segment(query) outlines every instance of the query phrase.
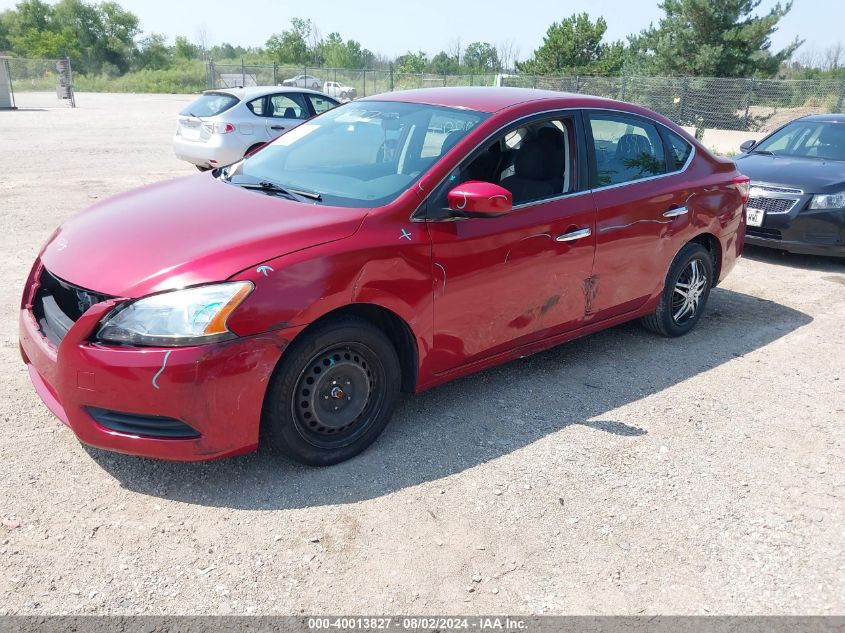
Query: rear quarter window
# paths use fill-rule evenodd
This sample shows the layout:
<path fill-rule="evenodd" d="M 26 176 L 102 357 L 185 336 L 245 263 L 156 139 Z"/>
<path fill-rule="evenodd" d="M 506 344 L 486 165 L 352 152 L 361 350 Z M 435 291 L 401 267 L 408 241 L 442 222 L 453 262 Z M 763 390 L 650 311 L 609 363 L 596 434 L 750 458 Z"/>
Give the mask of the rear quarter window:
<path fill-rule="evenodd" d="M 680 136 L 670 130 L 666 129 L 666 134 L 669 141 L 671 156 L 674 162 L 674 165 L 670 171 L 679 171 L 685 166 L 692 152 L 692 145 Z"/>
<path fill-rule="evenodd" d="M 218 115 L 234 106 L 239 102 L 238 98 L 228 94 L 222 93 L 208 93 L 201 96 L 180 112 L 181 115 L 201 117 L 208 117 Z"/>

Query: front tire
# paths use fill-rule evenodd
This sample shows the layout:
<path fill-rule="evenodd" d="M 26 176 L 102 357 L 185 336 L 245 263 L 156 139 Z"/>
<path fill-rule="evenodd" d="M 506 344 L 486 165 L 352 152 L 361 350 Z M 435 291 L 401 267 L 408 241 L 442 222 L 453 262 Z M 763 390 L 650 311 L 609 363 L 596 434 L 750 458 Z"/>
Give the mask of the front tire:
<path fill-rule="evenodd" d="M 283 356 L 272 377 L 265 400 L 262 417 L 262 428 L 269 443 L 276 449 L 296 461 L 313 466 L 327 466 L 347 460 L 366 449 L 381 433 L 391 418 L 399 394 L 401 374 L 397 353 L 387 336 L 369 322 L 356 317 L 342 317 L 317 326 L 295 341 Z"/>
<path fill-rule="evenodd" d="M 699 243 L 688 243 L 680 250 L 669 269 L 664 289 L 655 312 L 642 318 L 641 322 L 648 329 L 667 337 L 677 337 L 687 334 L 697 323 L 705 308 L 713 282 L 713 262 L 709 251 Z"/>

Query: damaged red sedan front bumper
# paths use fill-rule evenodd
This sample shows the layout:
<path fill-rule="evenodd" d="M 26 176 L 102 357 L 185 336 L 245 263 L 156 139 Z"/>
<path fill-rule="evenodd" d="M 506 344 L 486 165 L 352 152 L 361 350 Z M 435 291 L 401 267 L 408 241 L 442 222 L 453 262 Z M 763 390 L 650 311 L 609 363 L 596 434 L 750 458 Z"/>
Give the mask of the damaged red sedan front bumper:
<path fill-rule="evenodd" d="M 262 406 L 267 385 L 282 352 L 301 327 L 207 345 L 177 348 L 152 348 L 107 346 L 91 340 L 100 322 L 118 300 L 108 300 L 92 306 L 73 324 L 56 347 L 41 332 L 30 302 L 25 300 L 20 312 L 20 349 L 36 391 L 50 410 L 72 430 L 82 442 L 100 448 L 135 455 L 174 460 L 205 460 L 246 453 L 257 449 Z"/>

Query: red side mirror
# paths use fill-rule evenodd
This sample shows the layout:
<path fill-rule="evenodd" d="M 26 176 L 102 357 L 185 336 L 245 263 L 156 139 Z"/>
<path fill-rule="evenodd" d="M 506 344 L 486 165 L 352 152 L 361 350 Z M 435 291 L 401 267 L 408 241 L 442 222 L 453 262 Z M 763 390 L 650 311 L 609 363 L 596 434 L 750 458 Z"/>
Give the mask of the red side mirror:
<path fill-rule="evenodd" d="M 509 213 L 512 209 L 512 195 L 510 191 L 496 184 L 480 181 L 468 181 L 457 186 L 448 193 L 448 203 L 449 209 L 459 214 L 470 217 L 497 217 Z"/>

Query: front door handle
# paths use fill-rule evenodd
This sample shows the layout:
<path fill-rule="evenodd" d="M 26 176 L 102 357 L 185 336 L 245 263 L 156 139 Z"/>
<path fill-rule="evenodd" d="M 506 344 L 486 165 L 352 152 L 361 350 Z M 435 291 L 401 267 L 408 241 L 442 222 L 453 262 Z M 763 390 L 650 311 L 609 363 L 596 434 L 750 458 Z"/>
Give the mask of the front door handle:
<path fill-rule="evenodd" d="M 666 218 L 671 218 L 687 214 L 689 209 L 685 206 L 677 208 L 671 209 L 667 211 L 662 215 Z"/>
<path fill-rule="evenodd" d="M 592 232 L 590 228 L 584 228 L 568 233 L 563 234 L 556 237 L 556 242 L 565 242 L 577 240 L 586 237 L 590 236 Z"/>
<path fill-rule="evenodd" d="M 286 128 L 283 126 L 278 125 L 275 125 L 271 126 L 272 131 L 273 130 L 283 130 Z"/>

